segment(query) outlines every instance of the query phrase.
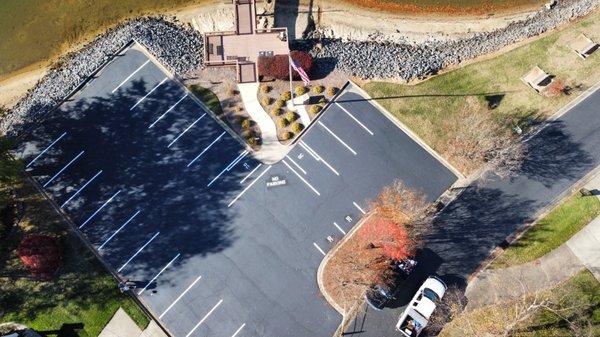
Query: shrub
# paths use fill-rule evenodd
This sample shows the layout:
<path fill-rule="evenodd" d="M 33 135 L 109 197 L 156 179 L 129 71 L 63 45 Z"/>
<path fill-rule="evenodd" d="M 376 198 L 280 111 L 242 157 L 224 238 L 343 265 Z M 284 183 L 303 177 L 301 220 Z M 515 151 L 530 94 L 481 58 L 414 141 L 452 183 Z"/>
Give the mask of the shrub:
<path fill-rule="evenodd" d="M 312 92 L 315 94 L 319 94 L 323 93 L 324 89 L 324 87 L 320 85 L 316 86 L 312 88 Z"/>
<path fill-rule="evenodd" d="M 287 111 L 285 114 L 284 118 L 289 122 L 291 123 L 292 122 L 297 118 L 296 113 L 292 111 Z"/>
<path fill-rule="evenodd" d="M 260 86 L 260 92 L 265 94 L 270 92 L 272 89 L 272 87 L 268 85 L 264 84 Z"/>
<path fill-rule="evenodd" d="M 233 97 L 237 95 L 238 93 L 238 91 L 232 88 L 231 88 L 227 91 L 227 95 L 230 97 Z"/>
<path fill-rule="evenodd" d="M 55 239 L 50 236 L 39 234 L 29 234 L 21 242 L 18 249 L 18 253 L 22 263 L 26 266 L 33 276 L 42 279 L 48 279 L 52 278 L 58 269 L 61 259 L 58 245 Z"/>
<path fill-rule="evenodd" d="M 299 96 L 305 94 L 307 91 L 306 87 L 305 87 L 301 85 L 297 85 L 294 89 L 294 91 L 298 97 Z"/>
<path fill-rule="evenodd" d="M 278 118 L 276 121 L 277 126 L 280 128 L 284 128 L 288 125 L 288 121 L 284 118 Z"/>
<path fill-rule="evenodd" d="M 288 55 L 276 55 L 272 56 L 260 56 L 258 59 L 258 76 L 265 78 L 274 78 L 284 80 L 289 80 L 289 60 Z M 313 64 L 313 60 L 311 55 L 302 51 L 291 51 L 290 56 L 298 65 L 304 69 L 307 74 L 309 74 Z M 292 79 L 301 79 L 298 73 L 292 70 Z"/>
<path fill-rule="evenodd" d="M 280 133 L 280 140 L 286 141 L 291 139 L 295 135 L 291 132 L 287 131 Z"/>
<path fill-rule="evenodd" d="M 274 107 L 278 109 L 282 108 L 285 104 L 285 102 L 281 99 L 279 99 L 275 101 L 274 106 Z"/>
<path fill-rule="evenodd" d="M 338 89 L 335 87 L 329 87 L 327 90 L 327 95 L 331 97 L 332 97 L 337 93 Z"/>
<path fill-rule="evenodd" d="M 249 145 L 253 147 L 257 145 L 258 145 L 258 141 L 256 136 L 253 134 L 252 134 L 247 137 L 246 136 L 246 141 Z"/>
<path fill-rule="evenodd" d="M 294 133 L 298 133 L 302 131 L 304 129 L 304 125 L 302 123 L 296 122 L 298 123 L 294 123 L 291 128 Z"/>
<path fill-rule="evenodd" d="M 322 109 L 322 107 L 318 105 L 313 105 L 309 108 L 309 112 L 313 114 L 318 114 Z"/>
<path fill-rule="evenodd" d="M 243 121 L 242 119 L 241 125 L 244 130 L 246 130 L 250 128 L 252 124 L 250 120 L 251 119 L 244 119 Z"/>
<path fill-rule="evenodd" d="M 279 108 L 274 107 L 274 108 L 270 110 L 272 111 L 270 111 L 272 116 L 280 116 L 281 114 L 281 109 Z"/>
<path fill-rule="evenodd" d="M 327 98 L 323 97 L 318 101 L 319 104 L 323 104 L 323 105 L 327 103 L 328 103 L 328 102 Z"/>
<path fill-rule="evenodd" d="M 281 94 L 280 99 L 284 101 L 289 101 L 291 98 L 291 93 L 290 91 L 286 91 Z"/>
<path fill-rule="evenodd" d="M 272 104 L 272 99 L 269 97 L 266 96 L 261 98 L 261 104 L 264 106 L 270 106 L 268 105 Z"/>

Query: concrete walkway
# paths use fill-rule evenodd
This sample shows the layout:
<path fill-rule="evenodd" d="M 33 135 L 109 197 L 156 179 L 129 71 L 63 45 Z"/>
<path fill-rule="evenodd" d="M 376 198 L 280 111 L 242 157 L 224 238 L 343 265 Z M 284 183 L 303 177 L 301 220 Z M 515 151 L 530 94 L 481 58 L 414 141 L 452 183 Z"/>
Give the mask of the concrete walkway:
<path fill-rule="evenodd" d="M 99 337 L 168 337 L 155 321 L 151 321 L 146 329 L 142 331 L 138 326 L 122 308 L 119 308 L 115 314 L 99 335 Z"/>
<path fill-rule="evenodd" d="M 287 106 L 288 110 L 296 112 L 300 116 L 300 120 L 302 124 L 303 124 L 305 128 L 309 126 L 311 122 L 309 115 L 306 109 L 305 103 L 309 100 L 309 94 L 305 94 L 298 97 L 293 98 L 293 105 L 291 100 L 287 102 Z"/>
<path fill-rule="evenodd" d="M 520 298 L 526 294 L 550 288 L 561 282 L 566 280 L 585 268 L 591 271 L 595 277 L 600 283 L 600 216 L 593 220 L 565 243 L 546 255 L 534 261 L 503 269 L 493 270 L 485 270 L 479 274 L 477 278 L 468 285 L 466 292 L 469 301 L 467 309 L 474 309 L 482 306 L 500 302 L 504 302 Z M 595 192 L 600 191 L 600 174 L 584 186 L 588 189 Z"/>
<path fill-rule="evenodd" d="M 262 139 L 262 145 L 260 150 L 255 153 L 255 158 L 267 164 L 272 164 L 284 158 L 291 148 L 280 143 L 277 136 L 276 126 L 271 118 L 259 103 L 257 95 L 259 88 L 259 83 L 246 83 L 237 85 L 246 110 L 254 121 L 256 122 L 261 131 Z"/>

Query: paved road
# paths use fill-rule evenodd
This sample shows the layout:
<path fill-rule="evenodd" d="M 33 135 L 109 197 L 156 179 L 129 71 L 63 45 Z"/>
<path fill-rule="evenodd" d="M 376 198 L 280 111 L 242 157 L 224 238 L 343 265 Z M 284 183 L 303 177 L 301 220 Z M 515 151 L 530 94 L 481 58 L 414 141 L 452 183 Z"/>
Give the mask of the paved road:
<path fill-rule="evenodd" d="M 548 126 L 526 143 L 527 158 L 523 166 L 515 177 L 504 181 L 494 177 L 479 188 L 471 187 L 445 209 L 436 220 L 434 232 L 427 238 L 428 243 L 426 247 L 430 259 L 429 268 L 450 282 L 464 283 L 465 276 L 473 273 L 494 247 L 502 243 L 506 237 L 527 222 L 534 220 L 538 212 L 581 178 L 600 164 L 600 89 L 595 92 Z M 365 337 L 398 336 L 393 327 L 403 307 L 399 307 L 378 312 L 371 310 L 363 311 L 348 330 L 348 334 Z"/>

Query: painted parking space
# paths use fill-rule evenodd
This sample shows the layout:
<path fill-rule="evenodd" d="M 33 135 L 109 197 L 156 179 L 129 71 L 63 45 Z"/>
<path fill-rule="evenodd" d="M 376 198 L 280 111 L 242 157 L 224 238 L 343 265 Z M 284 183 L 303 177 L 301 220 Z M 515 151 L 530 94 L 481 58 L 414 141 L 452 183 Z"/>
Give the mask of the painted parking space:
<path fill-rule="evenodd" d="M 367 200 L 375 196 L 382 186 L 399 177 L 412 186 L 422 187 L 433 200 L 456 179 L 417 146 L 373 106 L 358 104 L 356 93 L 345 93 L 340 96 L 340 107 L 333 105 L 311 127 L 283 160 L 273 165 L 261 163 L 178 83 L 134 45 L 116 58 L 78 93 L 40 124 L 25 129 L 19 150 L 30 174 L 57 203 L 116 273 L 136 284 L 135 293 L 174 336 L 330 336 L 342 319 L 322 298 L 314 281 L 316 270 L 323 257 L 352 227 L 368 209 Z M 434 165 L 432 170 L 418 168 L 424 165 Z"/>

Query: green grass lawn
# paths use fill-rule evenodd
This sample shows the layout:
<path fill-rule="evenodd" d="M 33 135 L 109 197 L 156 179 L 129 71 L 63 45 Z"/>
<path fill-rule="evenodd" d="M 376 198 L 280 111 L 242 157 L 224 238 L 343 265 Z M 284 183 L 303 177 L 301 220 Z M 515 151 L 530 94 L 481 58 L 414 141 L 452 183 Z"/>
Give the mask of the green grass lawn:
<path fill-rule="evenodd" d="M 593 196 L 581 196 L 580 193 L 576 193 L 554 209 L 536 224 L 527 231 L 515 242 L 511 245 L 495 260 L 491 266 L 493 268 L 504 268 L 509 266 L 523 263 L 534 260 L 545 255 L 565 242 L 597 216 L 600 215 L 600 203 L 597 197 Z"/>
<path fill-rule="evenodd" d="M 0 322 L 15 321 L 29 326 L 39 331 L 59 330 L 63 324 L 78 323 L 83 324 L 83 330 L 79 331 L 79 337 L 96 337 L 120 306 L 123 308 L 141 328 L 145 328 L 149 322 L 148 318 L 132 299 L 120 293 L 116 282 L 81 241 L 67 230 L 66 224 L 60 219 L 45 200 L 30 187 L 24 185 L 19 192 L 26 196 L 22 200 L 26 206 L 25 215 L 18 227 L 14 228 L 0 244 L 0 311 L 5 315 L 0 317 Z M 28 233 L 44 233 L 58 238 L 63 254 L 61 266 L 57 275 L 50 281 L 39 281 L 31 279 L 28 272 L 22 265 L 17 255 L 16 249 L 22 237 Z"/>
<path fill-rule="evenodd" d="M 580 336 L 600 336 L 600 284 L 589 271 L 584 270 L 565 282 L 552 289 L 540 293 L 537 299 L 548 299 L 561 315 L 581 327 Z M 514 320 L 513 302 L 485 307 L 462 313 L 444 327 L 440 337 L 468 336 L 482 336 L 488 333 L 495 336 L 501 336 L 507 321 Z M 548 309 L 541 309 L 529 319 L 517 325 L 508 335 L 512 337 L 553 337 L 574 336 L 573 332 L 569 329 L 566 321 Z M 532 302 L 525 302 L 527 305 Z"/>
<path fill-rule="evenodd" d="M 219 99 L 215 93 L 208 89 L 196 84 L 188 86 L 188 89 L 197 97 L 217 116 L 221 116 L 223 113 L 222 107 Z"/>
<path fill-rule="evenodd" d="M 600 12 L 595 12 L 590 16 L 563 29 L 491 59 L 480 61 L 435 77 L 415 85 L 380 82 L 370 82 L 363 86 L 368 93 L 458 169 L 466 175 L 475 172 L 483 162 L 472 158 L 470 151 L 461 149 L 461 144 L 481 127 L 476 123 L 467 122 L 475 116 L 489 119 L 501 128 L 509 129 L 516 125 L 525 126 L 529 120 L 547 117 L 571 100 L 584 89 L 594 84 L 600 77 L 600 52 L 596 53 L 586 60 L 580 58 L 566 45 L 582 31 L 595 40 L 600 40 Z M 550 98 L 539 95 L 519 79 L 535 65 L 539 65 L 543 69 L 573 88 L 578 87 L 573 94 Z"/>
<path fill-rule="evenodd" d="M 76 0 L 3 0 L 0 4 L 0 77 L 39 62 L 43 62 L 61 53 L 66 47 L 84 38 L 92 36 L 106 28 L 126 18 L 180 8 L 187 5 L 203 3 L 212 0 L 121 0 L 117 1 L 101 0 L 90 1 Z"/>

